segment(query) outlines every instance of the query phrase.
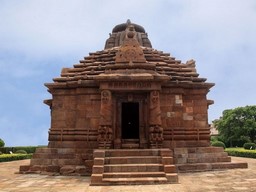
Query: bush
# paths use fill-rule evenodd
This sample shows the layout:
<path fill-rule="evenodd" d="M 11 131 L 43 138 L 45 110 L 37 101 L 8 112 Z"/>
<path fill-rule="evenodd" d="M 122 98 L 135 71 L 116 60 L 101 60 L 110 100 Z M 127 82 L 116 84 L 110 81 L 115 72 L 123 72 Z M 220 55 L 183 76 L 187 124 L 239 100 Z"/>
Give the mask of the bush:
<path fill-rule="evenodd" d="M 0 138 L 0 147 L 4 147 L 5 146 L 5 142 Z"/>
<path fill-rule="evenodd" d="M 218 141 L 218 136 L 211 136 L 210 139 L 211 143 L 217 141 Z"/>
<path fill-rule="evenodd" d="M 0 150 L 0 155 L 2 155 L 2 152 Z"/>
<path fill-rule="evenodd" d="M 254 143 L 245 143 L 243 146 L 244 149 L 256 149 L 256 144 Z"/>
<path fill-rule="evenodd" d="M 20 146 L 16 147 L 4 147 L 0 148 L 0 150 L 2 153 L 9 154 L 10 152 L 10 151 L 14 153 L 16 153 L 16 151 L 21 150 L 25 150 L 28 154 L 33 153 L 35 152 L 36 148 L 42 147 L 46 147 L 44 146 Z"/>
<path fill-rule="evenodd" d="M 249 150 L 241 148 L 227 148 L 226 147 L 225 152 L 227 152 L 229 156 L 245 157 L 252 158 L 256 158 L 256 150 Z"/>
<path fill-rule="evenodd" d="M 213 146 L 219 147 L 223 147 L 225 150 L 226 147 L 224 143 L 220 141 L 214 141 L 210 144 Z"/>
<path fill-rule="evenodd" d="M 14 153 L 17 154 L 26 154 L 28 153 L 24 150 L 18 150 Z"/>
<path fill-rule="evenodd" d="M 32 157 L 32 154 L 2 154 L 0 157 L 0 162 L 5 162 L 18 160 L 29 159 Z"/>

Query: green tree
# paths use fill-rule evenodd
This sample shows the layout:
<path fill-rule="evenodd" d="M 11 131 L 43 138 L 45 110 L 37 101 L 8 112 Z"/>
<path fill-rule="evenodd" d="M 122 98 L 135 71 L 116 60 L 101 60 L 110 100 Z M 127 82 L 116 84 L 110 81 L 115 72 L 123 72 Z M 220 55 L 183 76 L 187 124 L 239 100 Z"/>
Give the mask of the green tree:
<path fill-rule="evenodd" d="M 238 143 L 239 142 L 243 142 L 242 144 L 246 142 L 255 142 L 256 140 L 256 106 L 247 106 L 243 107 L 239 107 L 234 109 L 223 110 L 223 116 L 218 119 L 213 121 L 214 124 L 219 132 L 220 135 L 226 143 L 229 143 L 229 146 L 233 146 L 234 142 Z"/>
<path fill-rule="evenodd" d="M 5 142 L 0 138 L 0 147 L 4 147 L 5 146 Z"/>

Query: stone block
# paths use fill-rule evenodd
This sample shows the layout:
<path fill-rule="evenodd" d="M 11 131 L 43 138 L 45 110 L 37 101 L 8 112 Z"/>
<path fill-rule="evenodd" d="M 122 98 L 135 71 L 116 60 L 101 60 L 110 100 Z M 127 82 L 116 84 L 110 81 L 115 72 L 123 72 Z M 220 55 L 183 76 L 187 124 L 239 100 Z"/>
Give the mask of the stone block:
<path fill-rule="evenodd" d="M 183 121 L 182 124 L 185 128 L 194 128 L 194 121 L 192 120 L 186 119 L 188 120 Z"/>
<path fill-rule="evenodd" d="M 51 116 L 53 120 L 59 121 L 60 120 L 65 121 L 66 117 L 66 111 L 62 110 L 52 110 Z"/>
<path fill-rule="evenodd" d="M 91 185 L 98 184 L 98 183 L 102 183 L 103 175 L 101 174 L 97 174 L 95 173 L 91 175 Z"/>
<path fill-rule="evenodd" d="M 56 165 L 49 165 L 48 167 L 47 165 L 46 171 L 49 172 L 60 172 L 60 166 Z"/>
<path fill-rule="evenodd" d="M 80 159 L 58 159 L 58 164 L 63 166 L 64 165 L 80 165 L 84 164 L 84 161 L 83 160 L 79 158 Z"/>
<path fill-rule="evenodd" d="M 100 157 L 104 158 L 105 156 L 105 151 L 103 150 L 94 150 L 94 154 L 93 152 L 94 159 L 96 157 Z"/>
<path fill-rule="evenodd" d="M 175 158 L 174 161 L 175 164 L 183 164 L 187 163 L 187 158 L 182 158 L 178 157 L 180 158 Z"/>
<path fill-rule="evenodd" d="M 83 117 L 81 118 L 77 117 L 76 122 L 76 127 L 79 128 L 84 127 L 86 125 L 85 118 Z"/>
<path fill-rule="evenodd" d="M 207 121 L 194 121 L 195 123 L 195 127 L 201 128 L 205 128 L 209 126 L 208 125 Z"/>
<path fill-rule="evenodd" d="M 183 113 L 183 120 L 188 121 L 189 121 L 193 120 L 193 116 L 188 114 L 189 113 Z"/>
<path fill-rule="evenodd" d="M 187 163 L 197 163 L 198 161 L 198 159 L 196 158 L 188 158 L 187 161 Z"/>
<path fill-rule="evenodd" d="M 39 165 L 34 165 L 30 167 L 30 171 L 34 171 L 32 172 L 37 171 L 41 171 L 41 166 Z"/>
<path fill-rule="evenodd" d="M 34 165 L 50 165 L 52 161 L 51 159 L 31 159 L 31 163 L 32 167 Z"/>
<path fill-rule="evenodd" d="M 75 168 L 75 172 L 79 174 L 80 175 L 88 175 L 88 174 L 87 170 L 85 166 L 76 166 Z"/>
<path fill-rule="evenodd" d="M 167 173 L 174 173 L 178 170 L 176 170 L 176 166 L 174 165 L 164 165 L 164 172 Z"/>
<path fill-rule="evenodd" d="M 90 127 L 93 129 L 97 129 L 99 126 L 99 118 L 91 118 L 90 121 Z"/>
<path fill-rule="evenodd" d="M 93 173 L 98 174 L 102 174 L 104 171 L 104 166 L 102 166 L 98 165 L 100 166 L 96 165 L 98 166 L 94 165 L 93 167 L 93 171 L 92 169 Z"/>
<path fill-rule="evenodd" d="M 76 171 L 75 166 L 67 165 L 64 166 L 63 165 L 60 169 L 60 173 L 63 175 L 72 175 L 72 173 L 75 173 L 75 169 Z"/>
<path fill-rule="evenodd" d="M 195 108 L 193 109 L 195 114 L 203 114 L 207 113 L 207 106 L 195 106 L 197 107 L 193 107 Z"/>
<path fill-rule="evenodd" d="M 207 121 L 207 114 L 195 114 L 194 117 L 195 120 L 203 121 Z"/>
<path fill-rule="evenodd" d="M 53 128 L 65 128 L 66 126 L 66 122 L 67 121 L 63 120 L 54 119 L 53 121 L 52 119 L 51 126 Z"/>
<path fill-rule="evenodd" d="M 185 110 L 187 114 L 189 114 L 193 113 L 193 107 L 191 106 L 189 107 L 185 107 L 186 110 Z"/>
<path fill-rule="evenodd" d="M 163 157 L 171 157 L 172 155 L 172 151 L 170 150 L 160 150 L 160 155 Z"/>
<path fill-rule="evenodd" d="M 94 158 L 94 165 L 104 165 L 104 158 Z"/>
<path fill-rule="evenodd" d="M 178 183 L 178 177 L 177 173 L 168 173 L 167 172 L 166 177 L 168 181 L 168 183 Z"/>
<path fill-rule="evenodd" d="M 19 169 L 20 172 L 26 172 L 30 170 L 30 165 L 21 165 Z"/>
<path fill-rule="evenodd" d="M 173 157 L 162 157 L 162 164 L 164 165 L 173 164 Z"/>
<path fill-rule="evenodd" d="M 241 168 L 248 168 L 248 164 L 246 163 L 240 162 L 238 163 L 213 163 L 212 166 L 213 169 L 226 169 Z"/>

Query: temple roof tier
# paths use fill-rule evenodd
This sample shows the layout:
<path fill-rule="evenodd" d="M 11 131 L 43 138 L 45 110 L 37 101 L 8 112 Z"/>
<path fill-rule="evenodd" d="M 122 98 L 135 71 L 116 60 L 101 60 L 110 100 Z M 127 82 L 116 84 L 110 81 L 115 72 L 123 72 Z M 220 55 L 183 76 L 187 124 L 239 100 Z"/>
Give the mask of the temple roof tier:
<path fill-rule="evenodd" d="M 183 64 L 180 59 L 179 61 L 169 53 L 166 53 L 153 48 L 151 46 L 146 46 L 138 36 L 142 37 L 146 35 L 144 28 L 136 24 L 132 23 L 128 20 L 126 23 L 115 26 L 109 39 L 107 39 L 105 49 L 100 51 L 92 52 L 78 63 L 70 68 L 62 68 L 61 76 L 53 79 L 54 83 L 49 83 L 45 85 L 48 87 L 61 87 L 71 85 L 69 84 L 80 86 L 82 81 L 89 81 L 102 79 L 104 77 L 124 77 L 128 75 L 133 76 L 133 75 L 138 76 L 138 74 L 150 74 L 154 76 L 164 76 L 169 78 L 167 84 L 186 84 L 189 86 L 196 86 L 211 87 L 215 84 L 206 83 L 207 78 L 201 78 L 197 72 L 195 62 L 194 60 L 190 60 Z M 112 47 L 110 45 L 113 39 L 119 32 L 121 40 L 116 38 Z"/>

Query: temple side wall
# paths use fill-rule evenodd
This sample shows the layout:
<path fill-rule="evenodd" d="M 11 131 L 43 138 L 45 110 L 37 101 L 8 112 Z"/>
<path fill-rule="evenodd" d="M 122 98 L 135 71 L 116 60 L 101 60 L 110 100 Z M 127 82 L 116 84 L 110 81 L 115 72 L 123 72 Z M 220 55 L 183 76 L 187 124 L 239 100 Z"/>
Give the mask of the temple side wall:
<path fill-rule="evenodd" d="M 164 129 L 164 141 L 163 143 L 164 147 L 174 148 L 177 147 L 208 146 L 210 145 L 210 129 L 208 125 L 208 108 L 206 95 L 208 90 L 204 89 L 186 89 L 164 88 L 160 94 L 161 116 L 162 122 L 162 126 Z"/>
<path fill-rule="evenodd" d="M 101 98 L 98 89 L 90 88 L 80 88 L 78 89 L 65 89 L 67 90 L 56 89 L 52 94 L 53 96 L 51 114 L 51 127 L 49 133 L 49 147 L 56 148 L 83 148 L 92 149 L 97 148 L 98 142 L 97 144 L 98 131 L 100 116 L 99 112 L 100 110 Z"/>

